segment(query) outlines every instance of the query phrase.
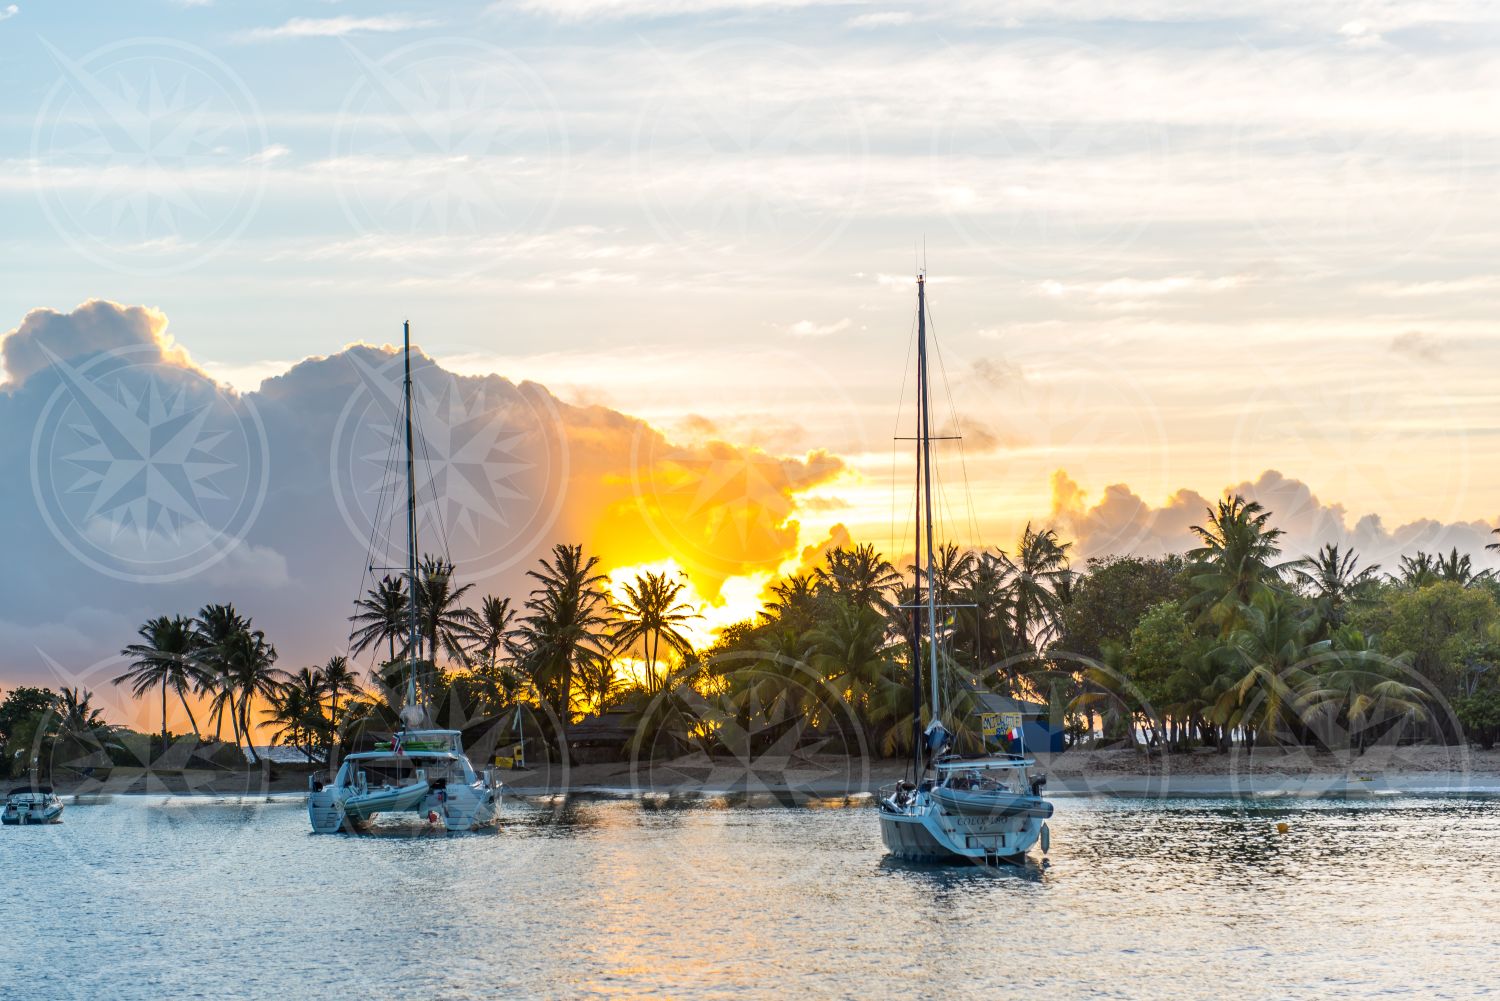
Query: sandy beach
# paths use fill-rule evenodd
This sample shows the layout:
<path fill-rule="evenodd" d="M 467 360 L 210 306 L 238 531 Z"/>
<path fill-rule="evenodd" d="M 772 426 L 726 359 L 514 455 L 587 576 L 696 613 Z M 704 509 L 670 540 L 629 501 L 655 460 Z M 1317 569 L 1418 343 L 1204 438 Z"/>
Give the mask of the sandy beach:
<path fill-rule="evenodd" d="M 1354 796 L 1400 794 L 1445 794 L 1500 795 L 1500 749 L 1414 746 L 1372 749 L 1361 755 L 1294 749 L 1267 749 L 1248 755 L 1241 749 L 1222 755 L 1209 750 L 1163 755 L 1131 750 L 1079 750 L 1038 756 L 1038 771 L 1047 775 L 1049 796 Z M 530 797 L 575 794 L 673 796 L 762 794 L 787 801 L 864 796 L 906 775 L 906 760 L 794 754 L 741 760 L 730 756 L 691 756 L 668 760 L 544 766 L 500 773 L 509 794 Z M 185 795 L 246 796 L 301 793 L 308 787 L 309 768 L 277 764 L 271 768 L 233 770 L 117 768 L 86 780 L 55 782 L 58 793 L 86 799 L 114 795 Z"/>

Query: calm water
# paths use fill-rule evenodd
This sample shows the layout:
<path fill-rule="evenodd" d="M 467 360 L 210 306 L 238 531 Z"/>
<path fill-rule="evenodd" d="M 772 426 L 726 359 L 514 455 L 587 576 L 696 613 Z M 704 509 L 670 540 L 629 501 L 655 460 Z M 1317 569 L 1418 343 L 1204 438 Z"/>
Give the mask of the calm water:
<path fill-rule="evenodd" d="M 266 802 L 119 797 L 105 804 L 68 806 L 63 826 L 1 830 L 0 996 L 37 998 L 294 997 L 462 998 L 667 995 L 686 997 L 997 997 L 1218 998 L 1486 996 L 1500 980 L 1500 802 L 1424 799 L 1355 803 L 1241 804 L 1211 801 L 1058 800 L 1050 867 L 998 871 L 910 867 L 884 858 L 871 808 L 800 808 L 593 799 L 511 805 L 498 833 L 449 837 L 400 832 L 378 837 L 311 837 L 300 798 Z"/>

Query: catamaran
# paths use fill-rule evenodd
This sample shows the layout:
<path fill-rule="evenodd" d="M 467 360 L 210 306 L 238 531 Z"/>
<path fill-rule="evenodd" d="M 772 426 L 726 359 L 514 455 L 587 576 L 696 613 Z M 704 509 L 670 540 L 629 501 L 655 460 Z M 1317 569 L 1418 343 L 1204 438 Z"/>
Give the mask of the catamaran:
<path fill-rule="evenodd" d="M 312 776 L 306 805 L 314 833 L 362 830 L 380 815 L 410 813 L 453 832 L 480 829 L 497 822 L 502 797 L 501 784 L 490 769 L 477 774 L 464 751 L 460 730 L 431 729 L 426 707 L 419 701 L 416 681 L 420 643 L 416 603 L 417 562 L 416 496 L 409 323 L 404 325 L 404 377 L 403 388 L 407 501 L 407 552 L 408 634 L 405 700 L 400 714 L 403 728 L 369 750 L 346 755 L 332 782 L 326 785 Z"/>
<path fill-rule="evenodd" d="M 935 578 L 925 274 L 917 279 L 918 311 L 918 398 L 916 544 L 918 570 L 914 590 L 912 650 L 913 762 L 909 779 L 880 789 L 877 800 L 883 842 L 890 853 L 902 859 L 924 862 L 972 861 L 985 863 L 1016 862 L 1040 840 L 1044 851 L 1050 846 L 1046 822 L 1054 808 L 1042 795 L 1045 777 L 1031 774 L 1037 763 L 1023 754 L 990 754 L 968 758 L 953 753 L 953 737 L 943 725 L 942 689 L 939 683 L 939 644 Z M 923 706 L 919 620 L 925 611 L 929 725 L 918 735 Z M 924 518 L 926 551 L 923 564 Z"/>

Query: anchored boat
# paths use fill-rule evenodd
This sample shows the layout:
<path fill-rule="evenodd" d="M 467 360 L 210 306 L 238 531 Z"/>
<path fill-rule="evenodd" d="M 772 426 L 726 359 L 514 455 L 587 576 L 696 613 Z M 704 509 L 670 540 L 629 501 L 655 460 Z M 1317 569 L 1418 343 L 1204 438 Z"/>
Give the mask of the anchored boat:
<path fill-rule="evenodd" d="M 496 823 L 501 803 L 501 785 L 490 770 L 478 774 L 465 754 L 460 731 L 424 728 L 429 714 L 419 701 L 416 683 L 420 645 L 417 614 L 417 541 L 409 322 L 404 327 L 404 374 L 403 391 L 406 451 L 408 632 L 406 696 L 401 712 L 404 728 L 370 750 L 347 754 L 331 784 L 310 777 L 307 810 L 314 833 L 361 830 L 379 815 L 411 813 L 432 823 L 440 823 L 449 831 L 470 831 Z"/>
<path fill-rule="evenodd" d="M 952 754 L 952 738 L 943 726 L 938 654 L 939 645 L 934 552 L 925 275 L 918 275 L 918 399 L 916 539 L 918 569 L 912 627 L 912 700 L 914 727 L 919 726 L 923 709 L 921 641 L 923 612 L 928 653 L 930 722 L 923 734 L 914 734 L 912 771 L 908 780 L 880 789 L 878 804 L 882 838 L 889 852 L 901 858 L 921 862 L 976 861 L 1016 861 L 1041 840 L 1045 852 L 1049 835 L 1044 824 L 1054 808 L 1042 795 L 1045 777 L 1031 775 L 1036 762 L 1022 755 L 988 755 L 970 759 Z"/>
<path fill-rule="evenodd" d="M 0 822 L 9 826 L 60 823 L 64 805 L 50 787 L 21 787 L 11 791 L 0 815 Z"/>
<path fill-rule="evenodd" d="M 331 785 L 314 781 L 308 799 L 309 818 L 315 833 L 364 830 L 378 815 L 409 813 L 444 826 L 449 831 L 470 831 L 495 823 L 501 803 L 500 785 L 491 772 L 476 773 L 463 749 L 459 730 L 405 730 L 371 750 L 347 755 Z"/>

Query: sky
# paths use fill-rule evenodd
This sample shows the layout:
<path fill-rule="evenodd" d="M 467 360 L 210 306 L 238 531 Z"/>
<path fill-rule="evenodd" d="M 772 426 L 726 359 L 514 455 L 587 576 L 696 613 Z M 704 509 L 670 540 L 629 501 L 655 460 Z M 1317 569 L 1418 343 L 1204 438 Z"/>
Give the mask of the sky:
<path fill-rule="evenodd" d="M 646 565 L 685 571 L 713 624 L 752 608 L 764 581 L 847 539 L 902 553 L 912 477 L 910 366 L 916 269 L 926 267 L 937 350 L 935 417 L 963 443 L 940 446 L 944 535 L 1005 547 L 1029 519 L 1056 526 L 1081 555 L 1181 550 L 1205 506 L 1228 489 L 1260 497 L 1289 530 L 1289 550 L 1345 541 L 1387 566 L 1415 548 L 1481 548 L 1500 515 L 1496 367 L 1500 10 L 1485 2 L 1200 2 L 822 2 L 818 0 L 531 0 L 467 3 L 0 2 L 0 349 L 6 549 L 39 577 L 10 585 L 0 617 L 0 681 L 95 678 L 145 616 L 235 598 L 298 664 L 336 651 L 376 524 L 390 431 L 391 346 L 411 320 L 423 374 L 424 428 L 436 456 L 430 525 L 486 590 L 522 594 L 525 568 L 554 541 L 585 541 L 615 570 Z M 156 465 L 121 465 L 103 429 L 129 421 Z"/>

